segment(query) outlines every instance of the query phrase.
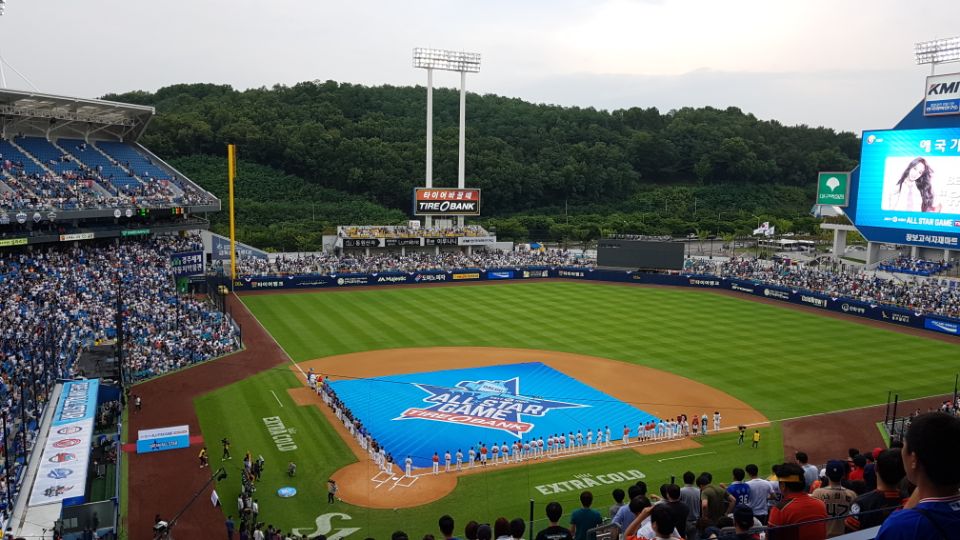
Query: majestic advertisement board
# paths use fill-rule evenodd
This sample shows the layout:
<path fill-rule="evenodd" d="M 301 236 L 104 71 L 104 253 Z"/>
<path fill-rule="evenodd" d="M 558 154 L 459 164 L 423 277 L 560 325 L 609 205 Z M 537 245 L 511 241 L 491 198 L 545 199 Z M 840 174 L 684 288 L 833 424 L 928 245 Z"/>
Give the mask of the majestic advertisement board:
<path fill-rule="evenodd" d="M 840 206 L 844 207 L 848 205 L 850 178 L 850 172 L 818 172 L 817 204 L 824 205 Z"/>
<path fill-rule="evenodd" d="M 902 242 L 926 244 L 942 247 L 958 247 L 960 243 L 960 128 L 878 131 L 864 132 L 856 199 L 856 227 L 904 230 Z M 878 240 L 895 241 L 900 239 L 877 238 Z"/>
<path fill-rule="evenodd" d="M 414 206 L 413 213 L 417 216 L 480 216 L 480 189 L 438 188 L 414 188 Z"/>
<path fill-rule="evenodd" d="M 30 498 L 30 506 L 36 506 L 62 502 L 67 499 L 84 499 L 87 473 L 90 457 L 90 451 L 94 428 L 99 381 L 94 379 L 65 382 L 56 406 L 51 428 L 43 448 L 40 464 Z"/>
<path fill-rule="evenodd" d="M 924 106 L 924 116 L 936 116 L 960 114 L 960 72 L 951 74 L 930 76 L 926 79 Z"/>
<path fill-rule="evenodd" d="M 225 261 L 230 259 L 230 238 L 218 234 L 211 233 L 211 239 L 212 259 Z M 255 259 L 268 260 L 268 253 L 239 242 L 235 243 L 237 257 L 244 259 Z"/>

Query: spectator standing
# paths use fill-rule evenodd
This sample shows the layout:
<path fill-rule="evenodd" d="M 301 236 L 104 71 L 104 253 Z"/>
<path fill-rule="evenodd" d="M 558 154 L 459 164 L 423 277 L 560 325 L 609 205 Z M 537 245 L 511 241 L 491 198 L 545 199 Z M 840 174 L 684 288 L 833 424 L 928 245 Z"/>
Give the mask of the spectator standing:
<path fill-rule="evenodd" d="M 712 475 L 707 472 L 703 472 L 697 480 L 697 484 L 700 488 L 701 494 L 701 515 L 700 524 L 702 529 L 709 526 L 716 526 L 720 518 L 731 512 L 735 504 L 735 499 L 721 487 L 712 484 Z"/>
<path fill-rule="evenodd" d="M 580 494 L 580 500 L 582 507 L 571 514 L 571 522 L 570 532 L 575 540 L 586 540 L 587 536 L 587 531 L 597 526 L 602 523 L 603 519 L 599 512 L 591 508 L 593 500 L 593 494 L 589 491 L 585 491 Z"/>
<path fill-rule="evenodd" d="M 624 506 L 624 502 L 625 493 L 622 489 L 617 488 L 612 491 L 612 496 L 615 502 L 609 509 L 609 516 L 611 519 L 615 517 L 620 508 Z"/>
<path fill-rule="evenodd" d="M 684 537 L 688 540 L 697 540 L 698 532 L 697 527 L 697 523 L 700 517 L 701 505 L 701 496 L 700 489 L 694 485 L 695 479 L 695 474 L 691 471 L 686 471 L 683 476 L 684 486 L 680 489 L 681 493 L 680 500 L 686 504 L 690 511 L 687 517 L 686 530 Z"/>
<path fill-rule="evenodd" d="M 906 434 L 903 447 L 901 451 L 907 478 L 916 488 L 903 510 L 895 512 L 884 522 L 879 531 L 877 540 L 893 540 L 921 538 L 952 540 L 960 539 L 960 460 L 960 418 L 939 412 L 921 414 L 913 420 Z"/>
<path fill-rule="evenodd" d="M 905 476 L 900 448 L 891 448 L 880 452 L 875 459 L 877 488 L 873 491 L 863 494 L 856 499 L 851 507 L 850 514 L 845 521 L 845 528 L 848 532 L 852 532 L 881 525 L 894 509 L 901 505 L 903 498 L 898 486 Z"/>
<path fill-rule="evenodd" d="M 545 511 L 549 523 L 548 527 L 540 531 L 537 535 L 535 540 L 573 540 L 570 530 L 559 525 L 559 522 L 563 512 L 562 507 L 559 503 L 554 501 L 547 504 Z"/>
<path fill-rule="evenodd" d="M 806 485 L 803 468 L 798 463 L 785 463 L 777 467 L 777 476 L 782 496 L 780 503 L 771 509 L 768 522 L 769 527 L 780 527 L 813 521 L 804 525 L 790 527 L 768 532 L 768 539 L 773 540 L 821 540 L 826 538 L 826 524 L 823 520 L 827 518 L 826 508 L 823 502 L 810 496 L 806 491 Z"/>
<path fill-rule="evenodd" d="M 827 522 L 827 533 L 828 539 L 845 533 L 844 519 L 850 512 L 851 507 L 857 495 L 851 490 L 843 487 L 841 483 L 846 472 L 846 463 L 838 460 L 830 460 L 826 466 L 826 476 L 829 481 L 828 487 L 820 487 L 813 492 L 813 497 L 822 500 L 826 507 L 827 515 L 833 519 Z"/>
<path fill-rule="evenodd" d="M 819 477 L 819 471 L 817 467 L 809 463 L 808 455 L 804 452 L 800 451 L 795 454 L 797 462 L 802 468 L 804 472 L 805 489 L 809 492 L 814 483 Z"/>
<path fill-rule="evenodd" d="M 734 480 L 727 488 L 727 492 L 734 498 L 735 504 L 750 505 L 751 489 L 744 481 L 745 477 L 745 470 L 738 468 L 733 468 L 732 475 Z"/>
<path fill-rule="evenodd" d="M 756 464 L 749 464 L 745 467 L 745 471 L 749 476 L 747 484 L 750 489 L 750 506 L 755 518 L 763 524 L 767 524 L 768 512 L 768 503 L 773 493 L 773 489 L 769 481 L 758 477 L 759 470 Z"/>

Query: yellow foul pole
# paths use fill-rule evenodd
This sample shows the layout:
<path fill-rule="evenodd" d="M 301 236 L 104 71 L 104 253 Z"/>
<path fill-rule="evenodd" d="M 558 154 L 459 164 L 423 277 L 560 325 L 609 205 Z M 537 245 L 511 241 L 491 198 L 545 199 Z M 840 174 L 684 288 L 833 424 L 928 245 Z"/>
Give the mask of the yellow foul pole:
<path fill-rule="evenodd" d="M 236 149 L 234 144 L 228 144 L 228 174 L 229 196 L 229 217 L 230 239 L 231 282 L 236 279 L 236 259 L 235 236 L 234 190 L 234 182 L 236 174 Z"/>

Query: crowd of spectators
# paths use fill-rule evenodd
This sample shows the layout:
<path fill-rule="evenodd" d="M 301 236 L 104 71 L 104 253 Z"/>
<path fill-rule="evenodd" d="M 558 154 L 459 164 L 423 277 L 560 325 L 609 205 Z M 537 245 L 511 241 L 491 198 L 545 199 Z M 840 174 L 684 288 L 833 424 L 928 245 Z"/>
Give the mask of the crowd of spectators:
<path fill-rule="evenodd" d="M 877 277 L 874 272 L 863 271 L 855 273 L 847 273 L 835 270 L 747 258 L 735 258 L 724 261 L 699 260 L 687 260 L 685 271 L 696 273 L 752 280 L 764 284 L 804 290 L 825 294 L 833 297 L 851 299 L 871 304 L 896 306 L 910 309 L 917 312 L 955 317 L 960 317 L 960 290 L 943 286 L 935 281 L 927 280 L 912 282 Z"/>
<path fill-rule="evenodd" d="M 134 380 L 156 375 L 230 352 L 235 348 L 235 328 L 229 320 L 203 300 L 178 293 L 171 274 L 170 255 L 175 252 L 199 249 L 199 238 L 168 235 L 117 244 L 46 248 L 0 253 L 0 401 L 7 428 L 7 450 L 11 471 L 2 471 L 1 478 L 11 479 L 9 488 L 14 491 L 28 453 L 36 436 L 37 423 L 53 386 L 58 379 L 83 376 L 76 361 L 82 351 L 96 345 L 110 343 L 116 339 L 117 294 L 122 294 L 122 310 L 125 377 Z M 6 505 L 7 490 L 0 490 L 0 499 Z"/>
<path fill-rule="evenodd" d="M 482 237 L 489 236 L 488 232 L 479 225 L 468 225 L 463 227 L 422 227 L 392 226 L 339 226 L 337 232 L 339 238 L 385 238 L 456 237 Z"/>
<path fill-rule="evenodd" d="M 544 267 L 561 266 L 594 267 L 595 261 L 566 250 L 534 250 L 530 251 L 479 251 L 469 254 L 458 252 L 442 252 L 438 254 L 421 252 L 414 252 L 403 255 L 396 253 L 388 253 L 365 255 L 306 254 L 293 256 L 277 256 L 270 260 L 247 258 L 238 261 L 238 273 L 246 276 L 317 274 L 325 275 L 351 273 L 432 271 L 456 269 L 478 268 L 483 269 L 496 268 Z"/>
<path fill-rule="evenodd" d="M 0 209 L 17 211 L 36 210 L 76 210 L 110 208 L 133 205 L 150 206 L 207 204 L 212 202 L 211 196 L 174 176 L 168 179 L 145 176 L 136 179 L 127 162 L 128 176 L 133 182 L 113 182 L 113 175 L 104 172 L 101 166 L 91 168 L 65 154 L 58 160 L 43 164 L 46 168 L 41 174 L 37 161 L 31 168 L 33 172 L 29 172 L 23 160 L 5 158 L 0 152 Z M 114 160 L 110 161 L 116 166 L 122 165 Z"/>
<path fill-rule="evenodd" d="M 889 272 L 925 276 L 931 276 L 945 271 L 952 268 L 952 264 L 943 260 L 935 261 L 913 258 L 905 256 L 900 256 L 892 260 L 884 262 L 878 265 L 878 269 Z"/>
<path fill-rule="evenodd" d="M 901 540 L 925 538 L 955 539 L 960 528 L 960 421 L 955 408 L 947 412 L 932 412 L 918 416 L 903 441 L 893 440 L 890 449 L 877 448 L 865 453 L 853 448 L 842 459 L 832 459 L 820 466 L 810 463 L 806 452 L 796 452 L 794 460 L 773 466 L 769 476 L 762 475 L 756 463 L 732 469 L 727 481 L 719 481 L 710 472 L 682 474 L 683 484 L 661 484 L 658 493 L 650 493 L 644 481 L 611 491 L 613 506 L 594 509 L 595 497 L 589 490 L 580 493 L 580 506 L 564 518 L 565 510 L 559 501 L 548 502 L 544 508 L 548 525 L 535 532 L 536 540 L 588 540 L 591 530 L 601 530 L 619 540 L 716 539 L 761 540 L 822 540 L 878 526 L 877 540 Z M 529 522 L 522 518 L 497 517 L 492 525 L 474 520 L 465 525 L 462 538 L 469 540 L 523 540 Z M 446 514 L 438 519 L 438 531 L 445 540 L 457 540 L 454 518 Z M 392 534 L 391 540 L 408 540 L 412 537 L 400 529 Z M 423 540 L 435 539 L 433 533 L 425 533 Z"/>

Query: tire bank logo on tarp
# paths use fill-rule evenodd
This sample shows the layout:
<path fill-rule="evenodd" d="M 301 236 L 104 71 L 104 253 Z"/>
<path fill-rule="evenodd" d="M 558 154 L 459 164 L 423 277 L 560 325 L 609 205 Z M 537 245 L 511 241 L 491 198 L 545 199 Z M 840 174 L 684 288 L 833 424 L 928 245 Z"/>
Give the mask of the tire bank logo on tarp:
<path fill-rule="evenodd" d="M 533 430 L 535 424 L 524 421 L 524 417 L 543 417 L 551 411 L 558 409 L 589 407 L 585 405 L 545 399 L 519 394 L 520 377 L 502 381 L 461 381 L 451 388 L 426 384 L 414 384 L 419 388 L 430 395 L 422 400 L 430 405 L 423 408 L 408 408 L 395 420 L 418 419 L 475 426 L 484 428 L 504 431 L 518 437 Z"/>

